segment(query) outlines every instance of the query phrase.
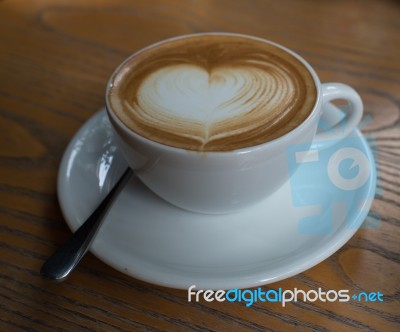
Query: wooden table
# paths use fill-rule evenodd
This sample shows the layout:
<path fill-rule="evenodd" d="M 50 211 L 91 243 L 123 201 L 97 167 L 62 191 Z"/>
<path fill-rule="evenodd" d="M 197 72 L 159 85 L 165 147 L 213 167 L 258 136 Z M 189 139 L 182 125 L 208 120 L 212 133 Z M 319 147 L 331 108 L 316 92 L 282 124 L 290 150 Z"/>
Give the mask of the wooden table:
<path fill-rule="evenodd" d="M 400 331 L 400 267 L 399 263 L 400 177 L 400 3 L 388 0 L 374 1 L 341 0 L 335 1 L 250 1 L 246 0 L 220 1 L 180 1 L 68 0 L 52 1 L 5 0 L 0 2 L 0 313 L 0 331 L 92 331 L 177 330 L 250 331 L 273 330 Z M 257 303 L 247 309 L 243 303 L 215 302 L 187 303 L 187 291 L 165 288 L 134 279 L 115 270 L 89 254 L 69 279 L 61 284 L 50 283 L 39 276 L 39 269 L 46 258 L 71 234 L 62 217 L 56 195 L 56 180 L 59 163 L 66 146 L 78 128 L 104 104 L 104 92 L 107 79 L 115 67 L 131 53 L 149 44 L 168 37 L 202 31 L 225 31 L 245 33 L 271 39 L 298 52 L 314 66 L 322 81 L 337 81 L 347 83 L 359 91 L 365 103 L 365 122 L 361 130 L 369 137 L 377 156 L 379 195 L 375 198 L 368 220 L 376 227 L 362 227 L 346 245 L 328 259 L 307 271 L 288 279 L 267 286 L 272 289 L 347 289 L 353 292 L 382 292 L 384 302 L 304 302 L 290 303 L 283 307 L 278 303 Z"/>

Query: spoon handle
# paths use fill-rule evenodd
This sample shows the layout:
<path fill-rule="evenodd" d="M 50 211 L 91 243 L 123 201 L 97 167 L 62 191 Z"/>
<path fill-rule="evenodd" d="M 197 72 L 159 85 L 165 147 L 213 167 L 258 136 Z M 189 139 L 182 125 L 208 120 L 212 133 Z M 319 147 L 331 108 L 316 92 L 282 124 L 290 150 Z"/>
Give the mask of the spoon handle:
<path fill-rule="evenodd" d="M 90 216 L 68 240 L 55 251 L 53 255 L 48 258 L 42 267 L 40 273 L 45 277 L 55 281 L 64 281 L 74 269 L 89 249 L 90 245 L 102 223 L 106 214 L 120 191 L 131 176 L 133 172 L 129 167 L 111 190 Z"/>

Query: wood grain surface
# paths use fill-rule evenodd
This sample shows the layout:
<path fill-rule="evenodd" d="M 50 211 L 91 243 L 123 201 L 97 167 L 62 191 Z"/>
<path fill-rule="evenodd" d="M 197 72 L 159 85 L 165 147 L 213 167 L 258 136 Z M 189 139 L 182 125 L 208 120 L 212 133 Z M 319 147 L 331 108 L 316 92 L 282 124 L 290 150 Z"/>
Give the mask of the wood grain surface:
<path fill-rule="evenodd" d="M 400 1 L 344 0 L 330 1 L 260 0 L 172 1 L 74 0 L 2 0 L 0 7 L 0 331 L 247 331 L 400 331 L 400 226 Z M 361 95 L 365 105 L 365 120 L 362 128 L 377 156 L 378 173 L 378 192 L 366 223 L 346 245 L 328 259 L 311 269 L 291 278 L 269 285 L 272 289 L 348 289 L 355 292 L 379 291 L 384 294 L 384 302 L 303 302 L 291 303 L 284 307 L 277 303 L 257 303 L 247 309 L 243 303 L 211 302 L 188 303 L 186 291 L 159 287 L 134 279 L 114 270 L 90 254 L 64 284 L 53 284 L 41 278 L 39 271 L 43 261 L 71 234 L 61 214 L 56 195 L 56 179 L 59 163 L 67 144 L 83 122 L 103 106 L 105 85 L 113 69 L 132 52 L 167 37 L 203 31 L 224 31 L 245 33 L 273 40 L 292 49 L 307 59 L 316 70 L 322 81 L 344 82 L 354 87 Z"/>

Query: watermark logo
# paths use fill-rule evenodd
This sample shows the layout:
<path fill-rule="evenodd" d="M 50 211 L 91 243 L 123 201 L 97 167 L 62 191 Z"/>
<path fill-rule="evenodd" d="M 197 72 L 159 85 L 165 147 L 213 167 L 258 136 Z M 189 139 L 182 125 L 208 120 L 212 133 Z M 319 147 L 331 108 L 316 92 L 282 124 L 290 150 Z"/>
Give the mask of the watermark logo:
<path fill-rule="evenodd" d="M 299 222 L 299 231 L 303 234 L 326 234 L 335 231 L 335 221 L 344 219 L 348 221 L 347 227 L 358 227 L 350 216 L 371 203 L 374 197 L 374 190 L 370 190 L 371 178 L 375 173 L 373 159 L 366 149 L 364 141 L 358 135 L 343 137 L 340 131 L 341 126 L 337 126 L 332 135 L 332 140 L 312 144 L 310 149 L 310 143 L 290 145 L 287 150 L 287 155 L 290 177 L 290 183 L 292 194 L 292 202 L 294 207 L 305 210 L 309 208 L 307 213 L 301 216 Z M 379 227 L 379 218 L 376 214 L 374 222 L 368 222 L 368 227 L 374 228 Z M 325 130 L 327 125 L 322 121 L 321 125 Z M 373 138 L 369 138 L 369 143 L 374 144 Z M 319 188 L 317 192 L 315 187 Z"/>
<path fill-rule="evenodd" d="M 211 302 L 215 301 L 220 302 L 235 302 L 244 303 L 246 307 L 250 307 L 255 303 L 259 302 L 280 303 L 283 308 L 288 303 L 301 301 L 306 302 L 314 302 L 318 301 L 325 302 L 348 302 L 352 301 L 359 302 L 384 302 L 384 297 L 380 291 L 352 293 L 347 289 L 335 290 L 328 290 L 326 291 L 321 288 L 308 290 L 307 291 L 296 288 L 289 290 L 283 290 L 282 288 L 274 289 L 263 289 L 260 287 L 256 289 L 239 289 L 237 288 L 226 291 L 222 290 L 196 290 L 196 285 L 191 285 L 188 290 L 188 302 Z"/>

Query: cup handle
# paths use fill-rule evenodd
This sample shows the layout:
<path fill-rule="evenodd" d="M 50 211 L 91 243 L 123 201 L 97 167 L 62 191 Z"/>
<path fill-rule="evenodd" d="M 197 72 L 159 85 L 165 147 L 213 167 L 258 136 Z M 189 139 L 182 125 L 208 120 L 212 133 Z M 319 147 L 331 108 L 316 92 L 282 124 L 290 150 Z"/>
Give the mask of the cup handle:
<path fill-rule="evenodd" d="M 363 106 L 362 101 L 358 93 L 350 86 L 340 83 L 322 83 L 322 100 L 323 104 L 322 109 L 322 118 L 327 119 L 324 124 L 337 122 L 336 124 L 327 128 L 322 132 L 317 132 L 315 138 L 319 141 L 328 141 L 333 139 L 343 138 L 349 135 L 355 127 L 356 128 L 362 117 L 363 113 Z M 343 99 L 349 101 L 349 106 L 342 110 L 330 102 L 338 99 Z M 338 123 L 337 118 L 342 118 Z M 343 112 L 345 113 L 345 117 L 343 118 Z"/>

